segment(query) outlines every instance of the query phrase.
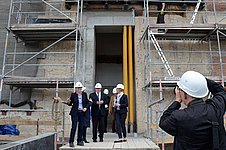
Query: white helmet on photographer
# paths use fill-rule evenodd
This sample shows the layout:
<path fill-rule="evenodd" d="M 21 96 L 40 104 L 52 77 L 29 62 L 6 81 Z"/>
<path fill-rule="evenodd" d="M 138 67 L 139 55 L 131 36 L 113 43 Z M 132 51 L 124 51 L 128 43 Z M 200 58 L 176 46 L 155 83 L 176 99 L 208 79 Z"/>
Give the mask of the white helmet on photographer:
<path fill-rule="evenodd" d="M 186 93 L 191 96 L 195 98 L 201 98 L 206 97 L 209 91 L 207 86 L 207 82 L 204 76 L 201 74 L 197 72 L 193 71 L 188 71 L 184 73 L 180 79 L 180 81 L 176 83 L 179 87 L 181 89 Z"/>
<path fill-rule="evenodd" d="M 76 88 L 82 88 L 83 86 L 81 82 L 76 82 L 75 87 Z"/>

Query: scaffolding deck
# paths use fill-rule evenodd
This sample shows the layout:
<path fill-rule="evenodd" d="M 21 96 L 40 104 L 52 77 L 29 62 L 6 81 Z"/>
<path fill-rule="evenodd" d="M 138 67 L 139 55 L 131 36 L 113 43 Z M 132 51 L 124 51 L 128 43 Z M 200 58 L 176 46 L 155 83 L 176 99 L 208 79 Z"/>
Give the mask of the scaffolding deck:
<path fill-rule="evenodd" d="M 57 83 L 58 81 L 59 88 L 73 88 L 74 83 L 73 78 L 51 78 L 33 77 L 6 77 L 4 80 L 4 84 L 16 87 L 33 88 L 56 88 Z"/>
<path fill-rule="evenodd" d="M 216 30 L 219 29 L 224 33 L 226 33 L 226 25 L 224 24 L 193 24 L 195 25 L 187 24 L 181 25 L 173 24 L 175 25 L 159 24 L 150 24 L 148 29 L 151 30 L 161 29 L 165 29 L 165 32 L 163 33 L 154 32 L 156 38 L 160 39 L 171 40 L 176 40 L 191 39 L 204 40 L 208 38 L 217 40 L 216 39 Z M 223 40 L 226 38 L 222 35 L 220 35 L 220 38 Z M 225 38 L 222 38 L 223 37 Z"/>
<path fill-rule="evenodd" d="M 52 23 L 48 24 L 16 24 L 10 27 L 10 29 L 12 32 L 14 34 L 22 40 L 27 42 L 32 41 L 57 40 L 68 34 L 76 29 L 76 25 L 73 23 Z M 66 37 L 65 40 L 74 40 L 76 37 L 75 32 Z M 78 39 L 80 35 L 78 31 Z"/>

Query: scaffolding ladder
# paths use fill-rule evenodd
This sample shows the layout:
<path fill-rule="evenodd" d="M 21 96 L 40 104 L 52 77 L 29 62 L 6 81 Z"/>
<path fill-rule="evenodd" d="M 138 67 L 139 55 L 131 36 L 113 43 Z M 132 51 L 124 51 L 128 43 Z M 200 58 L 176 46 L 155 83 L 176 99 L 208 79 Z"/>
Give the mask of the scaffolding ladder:
<path fill-rule="evenodd" d="M 160 55 L 161 61 L 162 61 L 165 68 L 167 72 L 170 77 L 174 77 L 173 71 L 172 70 L 169 64 L 169 63 L 166 58 L 158 42 L 155 37 L 153 32 L 151 30 L 147 31 L 149 32 L 149 35 L 153 44 L 155 48 L 158 53 L 159 57 Z"/>
<path fill-rule="evenodd" d="M 198 13 L 198 10 L 200 6 L 201 2 L 201 0 L 198 0 L 198 1 L 195 8 L 194 12 L 192 16 L 192 18 L 190 22 L 190 24 L 194 24 L 194 22 Z"/>

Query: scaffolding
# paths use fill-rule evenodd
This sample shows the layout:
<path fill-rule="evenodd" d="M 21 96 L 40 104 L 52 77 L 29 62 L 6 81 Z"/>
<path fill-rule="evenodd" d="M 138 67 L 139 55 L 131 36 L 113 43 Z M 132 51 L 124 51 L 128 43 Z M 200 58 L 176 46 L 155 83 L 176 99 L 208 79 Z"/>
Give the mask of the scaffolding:
<path fill-rule="evenodd" d="M 173 7 L 168 7 L 163 12 L 170 15 L 166 16 L 173 19 L 168 19 L 165 24 L 155 24 L 156 17 L 160 11 L 156 11 L 153 5 L 156 1 L 152 0 L 144 0 L 144 20 L 146 29 L 140 41 L 146 51 L 145 60 L 145 86 L 147 101 L 146 100 L 147 110 L 146 108 L 147 118 L 146 136 L 154 141 L 158 144 L 162 143 L 162 149 L 164 149 L 164 144 L 168 142 L 172 143 L 172 137 L 167 139 L 166 133 L 159 129 L 158 126 L 159 119 L 162 113 L 171 102 L 164 99 L 163 92 L 171 91 L 173 96 L 173 89 L 183 73 L 189 70 L 195 70 L 220 83 L 224 86 L 226 82 L 226 59 L 225 61 L 226 52 L 222 46 L 224 45 L 226 34 L 226 23 L 225 16 L 226 12 L 218 9 L 221 9 L 215 5 L 222 6 L 226 6 L 226 2 L 221 1 L 221 5 L 214 0 L 178 1 L 170 1 L 166 0 L 157 2 L 161 3 L 165 3 L 168 5 L 179 5 L 179 9 L 172 9 Z M 188 7 L 182 10 L 180 6 L 185 3 L 189 5 L 192 3 L 192 7 Z M 157 29 L 164 29 L 165 31 L 160 33 Z M 160 93 L 158 101 L 157 99 L 157 93 Z M 160 133 L 161 138 L 158 137 Z"/>
<path fill-rule="evenodd" d="M 8 21 L 7 31 L 5 43 L 0 88 L 0 101 L 2 101 L 3 97 L 4 87 L 9 87 L 9 108 L 5 109 L 1 109 L 1 111 L 10 113 L 12 111 L 21 112 L 36 112 L 35 110 L 25 109 L 12 109 L 11 105 L 12 103 L 13 93 L 21 88 L 56 88 L 56 96 L 58 96 L 59 88 L 74 88 L 74 85 L 77 79 L 77 69 L 79 61 L 78 60 L 83 43 L 83 30 L 82 26 L 83 0 L 71 0 L 67 3 L 73 5 L 69 10 L 65 8 L 65 0 L 11 0 Z M 72 71 L 66 77 L 46 76 L 44 67 L 59 67 L 68 68 Z M 40 59 L 45 59 L 46 54 L 60 57 L 61 55 L 72 56 L 74 60 L 69 63 L 41 63 Z M 52 111 L 56 111 L 53 118 L 55 122 L 55 132 L 58 134 L 57 127 L 59 119 L 58 116 L 62 113 L 62 135 L 64 139 L 64 106 L 59 107 L 59 102 L 54 102 Z M 56 51 L 47 51 L 53 47 L 63 41 L 71 41 L 75 47 L 70 51 L 66 51 L 63 49 Z M 41 49 L 30 51 L 25 46 L 34 46 L 41 47 Z"/>

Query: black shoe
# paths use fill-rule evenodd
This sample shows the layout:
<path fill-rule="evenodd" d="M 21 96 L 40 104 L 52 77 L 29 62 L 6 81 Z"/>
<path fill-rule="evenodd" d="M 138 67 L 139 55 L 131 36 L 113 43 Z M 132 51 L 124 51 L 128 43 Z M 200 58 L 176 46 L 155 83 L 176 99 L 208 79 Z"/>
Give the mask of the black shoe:
<path fill-rule="evenodd" d="M 103 139 L 100 139 L 100 142 L 103 142 Z"/>
<path fill-rule="evenodd" d="M 86 140 L 82 140 L 86 143 L 91 143 L 85 139 Z"/>
<path fill-rule="evenodd" d="M 124 141 L 119 139 L 117 140 L 115 140 L 114 143 L 119 143 Z"/>
<path fill-rule="evenodd" d="M 84 146 L 84 143 L 82 142 L 78 142 L 77 145 L 82 146 Z"/>
<path fill-rule="evenodd" d="M 93 142 L 97 142 L 97 140 L 93 140 Z"/>
<path fill-rule="evenodd" d="M 69 143 L 69 147 L 75 147 L 73 143 Z"/>

